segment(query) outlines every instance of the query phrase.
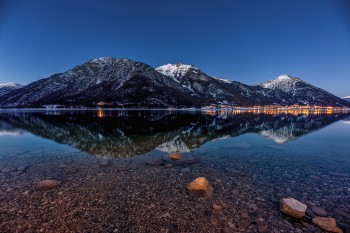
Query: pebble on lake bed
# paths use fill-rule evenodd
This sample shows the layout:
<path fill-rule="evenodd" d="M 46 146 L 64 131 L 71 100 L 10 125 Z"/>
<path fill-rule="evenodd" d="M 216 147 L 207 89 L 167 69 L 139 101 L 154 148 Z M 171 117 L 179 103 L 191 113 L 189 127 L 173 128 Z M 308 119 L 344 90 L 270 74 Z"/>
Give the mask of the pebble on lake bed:
<path fill-rule="evenodd" d="M 326 213 L 325 209 L 322 208 L 317 206 L 313 206 L 312 205 L 311 210 L 314 214 L 318 216 L 325 217 L 327 216 L 327 211 Z"/>
<path fill-rule="evenodd" d="M 178 152 L 176 152 L 169 155 L 169 157 L 173 160 L 181 160 L 182 157 L 180 153 Z"/>
<path fill-rule="evenodd" d="M 43 191 L 55 188 L 61 185 L 62 182 L 58 180 L 44 180 L 39 182 L 35 185 L 35 189 L 38 190 Z"/>
<path fill-rule="evenodd" d="M 1 169 L 1 172 L 4 173 L 8 173 L 14 171 L 14 169 L 6 167 L 6 168 Z"/>
<path fill-rule="evenodd" d="M 280 201 L 280 210 L 284 213 L 296 218 L 302 218 L 305 214 L 305 212 L 307 207 L 306 205 L 293 198 L 289 197 L 287 198 L 282 198 Z"/>
<path fill-rule="evenodd" d="M 205 191 L 207 188 L 209 183 L 207 179 L 204 177 L 199 177 L 197 178 L 187 185 L 187 189 L 191 191 Z"/>
<path fill-rule="evenodd" d="M 174 155 L 172 159 L 171 156 L 172 155 L 174 154 L 167 154 L 162 157 L 163 161 L 163 163 L 170 163 L 176 165 L 188 165 L 195 164 L 200 162 L 200 159 L 196 156 L 188 154 L 180 154 L 181 158 L 177 157 L 178 159 L 179 160 L 174 159 L 175 157 Z"/>
<path fill-rule="evenodd" d="M 319 227 L 327 231 L 337 233 L 342 233 L 343 231 L 337 226 L 336 222 L 337 221 L 333 218 L 316 217 L 312 219 L 312 222 Z"/>
<path fill-rule="evenodd" d="M 212 196 L 213 192 L 213 188 L 211 184 L 209 182 L 205 177 L 199 177 L 197 178 L 187 185 L 187 189 L 191 192 L 193 193 L 196 192 L 200 192 L 205 194 L 210 197 Z"/>

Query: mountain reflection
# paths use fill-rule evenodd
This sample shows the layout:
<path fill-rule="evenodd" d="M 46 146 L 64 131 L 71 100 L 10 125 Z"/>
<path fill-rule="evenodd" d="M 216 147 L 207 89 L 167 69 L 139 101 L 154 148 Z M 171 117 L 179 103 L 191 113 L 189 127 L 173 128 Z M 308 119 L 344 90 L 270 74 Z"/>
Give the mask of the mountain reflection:
<path fill-rule="evenodd" d="M 92 155 L 112 158 L 121 157 L 128 157 L 146 153 L 155 149 L 167 152 L 178 151 L 190 151 L 201 146 L 208 141 L 227 136 L 235 137 L 247 133 L 254 133 L 265 137 L 278 143 L 284 143 L 297 138 L 348 116 L 348 114 L 290 114 L 286 113 L 278 114 L 262 114 L 244 113 L 210 112 L 204 113 L 160 111 L 100 111 L 74 112 L 9 112 L 0 114 L 0 132 L 20 132 L 27 131 L 44 138 L 50 139 L 60 143 L 67 144 Z"/>

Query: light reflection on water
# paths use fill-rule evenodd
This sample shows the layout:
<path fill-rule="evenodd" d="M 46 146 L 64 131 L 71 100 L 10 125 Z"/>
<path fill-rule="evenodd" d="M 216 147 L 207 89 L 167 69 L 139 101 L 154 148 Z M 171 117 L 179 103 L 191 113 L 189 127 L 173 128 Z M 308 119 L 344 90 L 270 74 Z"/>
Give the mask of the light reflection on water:
<path fill-rule="evenodd" d="M 331 147 L 332 152 L 340 153 L 345 150 L 346 144 L 343 139 L 347 137 L 346 125 L 342 123 L 347 115 L 343 113 L 333 114 L 296 114 L 268 112 L 268 114 L 257 114 L 257 112 L 242 112 L 234 114 L 226 111 L 207 111 L 203 113 L 191 112 L 163 111 L 107 111 L 99 110 L 87 112 L 13 112 L 0 114 L 0 145 L 5 151 L 17 150 L 21 147 L 25 147 L 27 151 L 34 147 L 49 148 L 63 148 L 63 145 L 55 144 L 47 141 L 52 141 L 67 145 L 95 156 L 115 158 L 135 156 L 147 153 L 156 149 L 168 153 L 176 151 L 188 152 L 194 151 L 209 142 L 222 138 L 239 138 L 247 134 L 260 135 L 253 140 L 248 142 L 252 144 L 261 143 L 268 144 L 273 142 L 291 150 L 295 147 L 302 148 L 301 152 L 316 149 L 320 146 L 328 145 L 322 152 L 328 151 Z M 343 120 L 329 128 L 327 126 L 343 118 Z M 222 143 L 230 143 L 230 140 L 223 140 Z M 29 134 L 38 136 L 31 138 Z M 345 125 L 343 128 L 338 125 Z M 324 139 L 324 143 L 319 142 Z M 309 136 L 310 132 L 313 136 Z"/>

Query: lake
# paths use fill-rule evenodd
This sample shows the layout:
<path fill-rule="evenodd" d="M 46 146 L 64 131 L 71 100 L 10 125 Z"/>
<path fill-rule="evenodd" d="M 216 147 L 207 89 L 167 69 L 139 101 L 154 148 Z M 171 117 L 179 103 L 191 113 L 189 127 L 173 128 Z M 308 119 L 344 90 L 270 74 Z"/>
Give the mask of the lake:
<path fill-rule="evenodd" d="M 347 233 L 350 229 L 350 114 L 342 112 L 330 114 L 305 112 L 289 113 L 270 113 L 215 111 L 200 112 L 196 111 L 132 111 L 93 110 L 83 111 L 0 111 L 0 232 L 198 232 L 324 232 L 312 224 L 311 219 L 314 215 L 322 215 L 335 218 L 339 226 Z M 279 200 L 284 197 L 292 197 L 308 205 L 307 215 L 301 220 L 293 219 L 279 211 Z M 198 177 L 206 177 L 214 189 L 211 195 L 194 195 L 187 190 L 186 185 Z M 58 182 L 54 188 L 39 188 L 38 183 L 44 180 L 54 180 Z M 181 153 L 182 159 L 173 161 L 167 156 L 173 152 Z"/>

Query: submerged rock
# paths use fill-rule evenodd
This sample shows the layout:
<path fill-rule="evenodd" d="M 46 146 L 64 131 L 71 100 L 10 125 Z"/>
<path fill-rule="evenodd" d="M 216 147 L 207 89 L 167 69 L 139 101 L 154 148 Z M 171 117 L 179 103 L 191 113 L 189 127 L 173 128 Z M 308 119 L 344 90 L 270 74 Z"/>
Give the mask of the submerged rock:
<path fill-rule="evenodd" d="M 210 222 L 212 225 L 217 225 L 218 223 L 218 219 L 216 218 L 212 218 L 211 217 Z"/>
<path fill-rule="evenodd" d="M 172 155 L 167 155 L 163 156 L 163 161 L 166 163 L 170 163 L 176 165 L 186 165 L 195 164 L 200 162 L 200 160 L 199 158 L 192 155 L 181 155 L 181 158 L 178 160 L 176 160 L 170 157 Z"/>
<path fill-rule="evenodd" d="M 306 216 L 308 216 L 312 218 L 313 217 L 315 217 L 315 213 L 309 208 L 307 208 L 305 214 L 306 212 Z"/>
<path fill-rule="evenodd" d="M 222 211 L 223 207 L 219 204 L 213 204 L 213 207 L 215 211 L 220 212 Z"/>
<path fill-rule="evenodd" d="M 186 167 L 181 169 L 178 171 L 181 173 L 186 173 L 191 172 L 191 169 L 189 167 Z"/>
<path fill-rule="evenodd" d="M 330 232 L 338 233 L 342 233 L 343 231 L 337 226 L 336 222 L 337 221 L 333 218 L 316 217 L 312 219 L 312 222 L 316 225 L 322 229 L 323 229 Z"/>
<path fill-rule="evenodd" d="M 163 214 L 158 217 L 159 218 L 170 218 L 171 217 L 170 213 L 167 212 Z"/>
<path fill-rule="evenodd" d="M 180 153 L 178 152 L 176 152 L 169 155 L 169 157 L 173 160 L 181 160 L 182 157 Z"/>
<path fill-rule="evenodd" d="M 210 197 L 212 196 L 213 192 L 213 188 L 211 184 L 209 182 L 205 177 L 199 177 L 197 178 L 187 185 L 187 189 L 191 192 L 189 193 L 201 193 L 206 195 Z"/>
<path fill-rule="evenodd" d="M 99 163 L 99 167 L 106 168 L 104 167 L 109 167 L 111 165 L 108 161 L 104 161 L 104 162 Z"/>
<path fill-rule="evenodd" d="M 333 209 L 333 211 L 334 213 L 350 219 L 350 209 L 346 210 L 344 208 L 340 207 L 337 208 L 337 207 Z"/>
<path fill-rule="evenodd" d="M 305 214 L 305 213 L 307 206 L 304 204 L 293 198 L 289 197 L 287 198 L 282 198 L 280 202 L 280 210 L 284 213 L 296 218 L 302 218 Z"/>
<path fill-rule="evenodd" d="M 243 211 L 241 214 L 242 218 L 247 219 L 249 218 L 249 215 L 247 211 Z"/>
<path fill-rule="evenodd" d="M 350 174 L 337 172 L 329 172 L 328 174 L 332 176 L 344 177 L 349 178 L 350 178 Z"/>
<path fill-rule="evenodd" d="M 187 189 L 191 191 L 205 191 L 207 188 L 209 184 L 209 181 L 204 177 L 199 177 L 197 178 L 187 185 Z"/>
<path fill-rule="evenodd" d="M 62 182 L 58 180 L 44 180 L 39 182 L 35 185 L 35 189 L 38 190 L 43 191 L 55 188 L 61 185 Z"/>
<path fill-rule="evenodd" d="M 9 168 L 8 167 L 1 169 L 1 172 L 4 173 L 9 173 L 15 170 L 16 169 Z"/>
<path fill-rule="evenodd" d="M 17 171 L 25 171 L 28 167 L 29 169 L 29 165 L 24 165 L 19 167 L 18 166 Z"/>
<path fill-rule="evenodd" d="M 173 166 L 173 164 L 168 163 L 164 165 L 164 168 L 172 168 Z"/>
<path fill-rule="evenodd" d="M 187 185 L 187 189 L 189 189 L 191 191 L 205 191 L 207 188 L 209 184 L 209 181 L 204 177 L 199 177 L 197 178 Z"/>
<path fill-rule="evenodd" d="M 163 164 L 163 163 L 162 159 L 157 159 L 149 161 L 148 161 L 145 163 L 151 166 L 159 166 Z"/>
<path fill-rule="evenodd" d="M 311 208 L 312 212 L 318 216 L 325 217 L 327 216 L 327 212 L 322 208 L 317 206 L 312 206 Z"/>

